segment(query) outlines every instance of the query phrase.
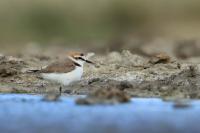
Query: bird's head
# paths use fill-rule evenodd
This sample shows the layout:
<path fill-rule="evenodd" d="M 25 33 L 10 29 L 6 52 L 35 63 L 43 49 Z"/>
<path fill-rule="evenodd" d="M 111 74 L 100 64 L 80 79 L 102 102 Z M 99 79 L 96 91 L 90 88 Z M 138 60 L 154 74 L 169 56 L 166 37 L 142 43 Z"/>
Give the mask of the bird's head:
<path fill-rule="evenodd" d="M 88 60 L 85 54 L 80 52 L 70 52 L 66 54 L 68 55 L 68 57 L 72 60 L 81 65 L 83 65 L 85 63 L 94 64 L 92 65 L 96 64 L 92 62 L 93 61 Z"/>

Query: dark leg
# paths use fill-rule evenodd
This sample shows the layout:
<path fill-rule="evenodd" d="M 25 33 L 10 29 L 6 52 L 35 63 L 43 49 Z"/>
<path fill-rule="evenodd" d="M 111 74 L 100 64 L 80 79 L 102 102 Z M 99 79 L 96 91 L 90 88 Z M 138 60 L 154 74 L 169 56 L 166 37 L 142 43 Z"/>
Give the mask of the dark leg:
<path fill-rule="evenodd" d="M 60 86 L 59 89 L 59 93 L 61 96 L 62 92 L 62 86 Z"/>

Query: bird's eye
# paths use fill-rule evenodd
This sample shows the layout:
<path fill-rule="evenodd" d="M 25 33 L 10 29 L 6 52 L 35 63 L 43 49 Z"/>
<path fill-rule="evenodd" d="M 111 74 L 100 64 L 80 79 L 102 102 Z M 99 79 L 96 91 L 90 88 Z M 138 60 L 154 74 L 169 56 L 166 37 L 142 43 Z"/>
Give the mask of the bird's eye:
<path fill-rule="evenodd" d="M 84 56 L 83 52 L 82 54 L 81 52 L 80 56 Z"/>

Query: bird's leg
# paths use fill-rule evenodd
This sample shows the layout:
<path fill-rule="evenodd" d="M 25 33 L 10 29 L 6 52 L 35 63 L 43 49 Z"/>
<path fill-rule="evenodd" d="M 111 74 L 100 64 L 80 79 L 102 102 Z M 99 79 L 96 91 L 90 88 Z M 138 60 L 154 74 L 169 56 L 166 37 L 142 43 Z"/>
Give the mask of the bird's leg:
<path fill-rule="evenodd" d="M 61 96 L 62 92 L 63 86 L 61 85 L 59 88 L 59 93 Z"/>

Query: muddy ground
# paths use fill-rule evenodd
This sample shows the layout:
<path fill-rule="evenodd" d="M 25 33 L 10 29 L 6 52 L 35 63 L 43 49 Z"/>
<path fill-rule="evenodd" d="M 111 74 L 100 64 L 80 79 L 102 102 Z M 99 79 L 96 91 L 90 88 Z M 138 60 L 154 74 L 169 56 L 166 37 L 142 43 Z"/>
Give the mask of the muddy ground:
<path fill-rule="evenodd" d="M 88 94 L 98 89 L 103 89 L 112 88 L 121 90 L 125 92 L 130 96 L 135 97 L 147 97 L 176 98 L 200 99 L 200 67 L 197 46 L 194 42 L 188 42 L 195 44 L 189 45 L 181 44 L 182 47 L 176 46 L 175 54 L 165 53 L 155 54 L 144 54 L 140 55 L 136 53 L 133 53 L 127 50 L 123 50 L 122 52 L 110 52 L 106 54 L 97 54 L 90 59 L 97 63 L 96 67 L 88 65 L 85 65 L 84 69 L 85 71 L 82 80 L 79 82 L 74 83 L 62 89 L 62 94 L 77 95 L 83 95 Z M 55 83 L 49 82 L 42 79 L 39 74 L 28 71 L 40 69 L 45 66 L 56 60 L 59 60 L 60 57 L 49 54 L 38 54 L 27 53 L 13 56 L 6 55 L 0 55 L 0 92 L 17 93 L 35 93 L 58 92 L 60 85 Z M 188 58 L 190 54 L 194 54 L 193 58 Z M 146 53 L 151 50 L 147 48 Z M 156 44 L 154 48 L 159 47 Z"/>

